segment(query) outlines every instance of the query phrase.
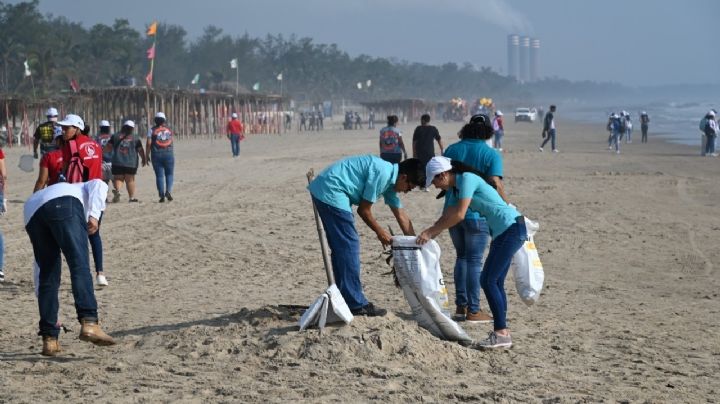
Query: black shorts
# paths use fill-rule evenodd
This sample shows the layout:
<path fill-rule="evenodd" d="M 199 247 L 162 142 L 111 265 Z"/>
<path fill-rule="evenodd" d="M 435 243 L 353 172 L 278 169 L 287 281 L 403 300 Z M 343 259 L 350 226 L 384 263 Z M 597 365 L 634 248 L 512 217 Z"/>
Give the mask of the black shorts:
<path fill-rule="evenodd" d="M 137 171 L 137 167 L 127 167 L 112 165 L 111 170 L 112 175 L 136 175 Z"/>

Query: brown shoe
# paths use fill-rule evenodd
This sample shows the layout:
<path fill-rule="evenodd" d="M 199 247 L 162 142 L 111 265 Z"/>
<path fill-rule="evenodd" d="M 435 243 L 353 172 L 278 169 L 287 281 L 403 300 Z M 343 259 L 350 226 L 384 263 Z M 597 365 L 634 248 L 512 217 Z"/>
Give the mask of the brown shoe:
<path fill-rule="evenodd" d="M 52 356 L 50 357 L 56 356 L 62 351 L 59 345 L 59 342 L 57 338 L 50 336 L 43 336 L 42 341 L 43 339 L 43 348 L 41 354 L 44 356 Z"/>
<path fill-rule="evenodd" d="M 83 341 L 90 342 L 96 345 L 101 346 L 107 346 L 116 344 L 112 337 L 106 334 L 100 327 L 97 322 L 82 319 L 81 322 L 81 329 L 79 339 Z"/>
<path fill-rule="evenodd" d="M 470 323 L 490 323 L 493 321 L 493 317 L 481 311 L 477 311 L 479 312 L 473 313 L 471 312 L 467 314 L 465 320 Z"/>
<path fill-rule="evenodd" d="M 453 320 L 458 321 L 465 321 L 465 320 L 467 313 L 467 306 L 456 306 L 456 311 L 454 315 L 452 317 Z"/>

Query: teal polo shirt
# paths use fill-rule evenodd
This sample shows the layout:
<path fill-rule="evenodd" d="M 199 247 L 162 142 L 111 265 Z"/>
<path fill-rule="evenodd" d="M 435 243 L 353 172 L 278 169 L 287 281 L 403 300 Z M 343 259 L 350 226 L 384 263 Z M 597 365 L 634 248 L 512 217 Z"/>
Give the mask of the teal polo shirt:
<path fill-rule="evenodd" d="M 480 172 L 488 176 L 494 176 L 503 177 L 503 162 L 501 154 L 486 144 L 485 140 L 477 139 L 462 139 L 462 140 L 447 147 L 443 154 L 445 157 L 461 162 L 474 168 Z M 479 213 L 469 209 L 466 214 L 465 219 L 483 219 Z M 444 209 L 448 206 L 446 197 Z"/>
<path fill-rule="evenodd" d="M 496 190 L 477 175 L 470 173 L 456 174 L 456 183 L 455 187 L 447 192 L 446 199 L 449 206 L 457 206 L 460 199 L 472 199 L 468 208 L 477 212 L 487 220 L 491 236 L 495 237 L 503 233 L 515 222 L 517 217 L 522 215 L 517 210 L 506 203 L 500 196 Z"/>
<path fill-rule="evenodd" d="M 394 188 L 398 175 L 398 165 L 390 163 L 372 155 L 350 156 L 338 161 L 324 169 L 307 187 L 313 197 L 327 204 L 342 210 L 352 212 L 351 205 L 359 205 L 362 199 L 374 204 L 380 195 L 389 207 L 399 208 L 403 207 Z"/>

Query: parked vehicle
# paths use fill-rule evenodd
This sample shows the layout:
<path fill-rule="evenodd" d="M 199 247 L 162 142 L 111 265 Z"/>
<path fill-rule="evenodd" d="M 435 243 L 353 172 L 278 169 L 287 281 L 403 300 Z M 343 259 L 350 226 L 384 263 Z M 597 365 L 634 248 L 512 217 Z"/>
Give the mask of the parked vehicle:
<path fill-rule="evenodd" d="M 530 122 L 534 122 L 537 118 L 537 110 L 534 108 L 517 108 L 515 111 L 515 122 L 523 121 Z"/>

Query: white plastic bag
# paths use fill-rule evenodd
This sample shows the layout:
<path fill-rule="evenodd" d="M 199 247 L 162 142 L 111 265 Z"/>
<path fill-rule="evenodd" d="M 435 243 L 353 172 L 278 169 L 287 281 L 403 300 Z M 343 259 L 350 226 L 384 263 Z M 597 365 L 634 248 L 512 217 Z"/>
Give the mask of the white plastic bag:
<path fill-rule="evenodd" d="M 333 284 L 313 302 L 303 314 L 299 322 L 300 332 L 311 326 L 316 325 L 321 329 L 325 327 L 326 323 L 338 322 L 342 321 L 349 324 L 354 318 L 336 285 Z"/>
<path fill-rule="evenodd" d="M 525 224 L 527 229 L 528 239 L 520 249 L 514 254 L 511 266 L 514 274 L 516 289 L 522 300 L 528 306 L 532 305 L 538 301 L 543 286 L 544 278 L 544 271 L 535 245 L 533 236 L 539 228 L 539 224 L 530 220 L 525 217 Z"/>
<path fill-rule="evenodd" d="M 406 299 L 411 307 L 412 313 L 418 324 L 440 338 L 453 341 L 471 341 L 471 339 L 465 332 L 450 316 L 450 305 L 447 290 L 444 284 L 439 262 L 441 252 L 438 244 L 433 239 L 422 246 L 416 245 L 416 236 L 394 236 L 392 246 L 394 267 L 397 277 Z"/>

